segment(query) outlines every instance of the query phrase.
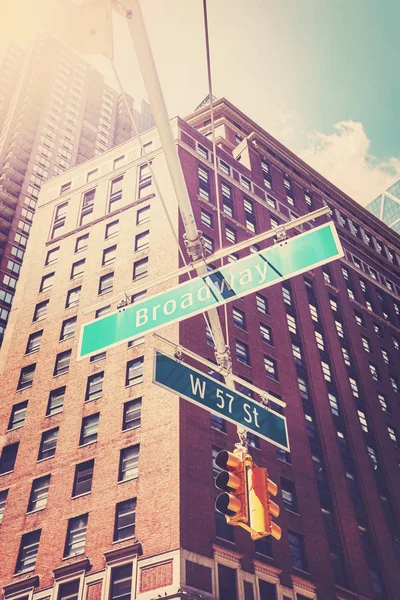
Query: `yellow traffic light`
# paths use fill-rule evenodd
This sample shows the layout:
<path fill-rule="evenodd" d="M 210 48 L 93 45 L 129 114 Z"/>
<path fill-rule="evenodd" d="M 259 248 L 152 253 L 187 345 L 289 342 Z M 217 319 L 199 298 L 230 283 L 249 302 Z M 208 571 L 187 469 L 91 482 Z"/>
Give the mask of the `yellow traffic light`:
<path fill-rule="evenodd" d="M 270 495 L 276 496 L 278 489 L 275 483 L 268 478 L 268 473 L 266 469 L 253 465 L 249 470 L 247 476 L 248 501 L 249 505 L 249 524 L 252 539 L 257 539 L 271 534 L 278 541 L 281 537 L 281 528 L 272 521 L 272 517 L 278 517 L 280 510 L 278 505 L 270 499 Z"/>
<path fill-rule="evenodd" d="M 241 450 L 235 449 L 232 453 L 225 450 L 220 451 L 217 455 L 215 461 L 218 466 L 224 470 L 217 475 L 215 482 L 216 487 L 225 491 L 217 497 L 215 505 L 217 510 L 225 515 L 227 523 L 233 525 L 248 524 L 248 506 L 246 489 L 247 473 L 251 463 L 251 457 Z"/>

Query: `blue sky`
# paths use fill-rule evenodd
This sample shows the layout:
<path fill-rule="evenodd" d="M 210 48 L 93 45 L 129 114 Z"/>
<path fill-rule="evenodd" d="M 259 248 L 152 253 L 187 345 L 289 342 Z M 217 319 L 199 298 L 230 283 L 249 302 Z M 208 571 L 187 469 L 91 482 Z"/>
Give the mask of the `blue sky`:
<path fill-rule="evenodd" d="M 400 38 L 397 31 L 400 20 L 400 3 L 393 0 L 208 0 L 214 92 L 217 97 L 225 96 L 252 118 L 364 205 L 400 176 L 400 120 L 399 113 L 400 81 L 399 72 Z M 192 111 L 207 93 L 202 0 L 140 0 L 170 115 L 184 116 Z M 123 23 L 116 18 L 116 63 L 125 87 L 137 99 L 145 95 L 134 53 Z M 25 26 L 32 18 L 40 23 L 40 11 L 32 9 L 33 4 L 43 6 L 52 0 L 15 0 L 15 4 L 26 5 Z M 104 58 L 90 58 L 93 65 L 110 74 Z M 21 33 L 20 10 L 16 32 Z"/>

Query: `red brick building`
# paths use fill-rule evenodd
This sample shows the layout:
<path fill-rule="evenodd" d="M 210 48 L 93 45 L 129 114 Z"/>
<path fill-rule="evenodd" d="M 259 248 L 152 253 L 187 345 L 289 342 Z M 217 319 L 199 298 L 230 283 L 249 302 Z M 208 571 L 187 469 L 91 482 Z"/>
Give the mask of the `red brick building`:
<path fill-rule="evenodd" d="M 154 346 L 171 353 L 170 346 L 151 335 L 102 351 L 87 360 L 76 361 L 79 331 L 81 324 L 114 310 L 122 299 L 137 300 L 146 291 L 150 295 L 177 284 L 177 278 L 156 286 L 153 281 L 180 266 L 175 234 L 182 240 L 183 229 L 156 130 L 144 133 L 143 139 L 174 230 L 169 225 L 137 141 L 129 141 L 43 184 L 21 275 L 1 353 L 0 420 L 1 425 L 0 502 L 2 521 L 0 528 L 0 581 L 6 600 L 124 600 L 186 597 L 221 600 L 394 599 L 400 588 L 399 467 L 400 265 L 398 235 L 329 183 L 223 98 L 215 104 L 223 246 L 228 246 L 328 204 L 345 250 L 345 258 L 229 304 L 227 312 L 233 372 L 285 402 L 291 450 L 289 454 L 251 435 L 248 443 L 256 464 L 267 467 L 279 490 L 281 541 L 265 538 L 254 543 L 242 529 L 230 527 L 215 513 L 214 458 L 218 449 L 232 449 L 238 440 L 235 426 L 151 383 Z M 219 246 L 209 107 L 203 106 L 185 120 L 174 119 L 173 128 L 196 219 L 210 253 Z M 213 362 L 215 353 L 202 315 L 162 329 L 162 336 Z M 302 231 L 324 221 L 325 217 L 301 226 Z M 229 258 L 234 261 L 249 253 L 247 249 Z"/>

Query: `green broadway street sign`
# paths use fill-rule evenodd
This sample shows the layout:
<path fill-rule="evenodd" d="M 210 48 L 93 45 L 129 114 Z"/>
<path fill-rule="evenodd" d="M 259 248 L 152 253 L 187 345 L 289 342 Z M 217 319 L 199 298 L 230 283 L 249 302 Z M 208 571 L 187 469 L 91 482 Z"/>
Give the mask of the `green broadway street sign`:
<path fill-rule="evenodd" d="M 236 424 L 241 425 L 258 436 L 287 451 L 290 451 L 288 438 L 286 418 L 274 411 L 269 409 L 206 375 L 196 369 L 187 366 L 168 356 L 156 351 L 154 363 L 153 383 L 178 394 L 193 403 Z"/>
<path fill-rule="evenodd" d="M 81 332 L 78 354 L 79 359 L 168 325 L 185 319 L 236 299 L 341 257 L 343 252 L 334 224 L 328 223 L 256 253 L 224 266 L 219 269 L 183 283 L 171 289 L 126 307 L 124 311 L 116 312 L 83 325 Z"/>

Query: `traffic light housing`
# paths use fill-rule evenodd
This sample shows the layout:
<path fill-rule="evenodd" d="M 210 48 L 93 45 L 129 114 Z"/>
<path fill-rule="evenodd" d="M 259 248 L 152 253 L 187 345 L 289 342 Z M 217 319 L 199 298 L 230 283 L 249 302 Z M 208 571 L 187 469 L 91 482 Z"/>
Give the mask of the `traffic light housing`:
<path fill-rule="evenodd" d="M 243 449 L 234 449 L 233 453 L 223 450 L 218 453 L 215 460 L 217 466 L 223 469 L 216 477 L 215 486 L 224 492 L 217 497 L 215 505 L 217 510 L 224 515 L 228 524 L 241 527 L 250 532 L 253 540 L 270 535 L 279 541 L 281 537 L 281 529 L 272 519 L 279 516 L 279 506 L 271 500 L 270 496 L 276 496 L 278 489 L 276 484 L 268 478 L 267 470 L 254 464 L 251 456 Z"/>
<path fill-rule="evenodd" d="M 227 523 L 233 525 L 248 524 L 247 479 L 247 472 L 251 461 L 251 457 L 241 450 L 235 449 L 232 453 L 226 450 L 220 451 L 217 455 L 215 461 L 218 466 L 223 469 L 217 476 L 215 480 L 215 486 L 224 492 L 217 497 L 215 505 L 217 510 L 225 515 Z"/>
<path fill-rule="evenodd" d="M 247 483 L 248 493 L 249 515 L 249 524 L 251 532 L 251 536 L 253 540 L 270 535 L 279 541 L 282 533 L 281 529 L 272 519 L 279 516 L 280 510 L 279 506 L 271 500 L 270 495 L 276 496 L 278 489 L 276 484 L 268 478 L 268 473 L 266 469 L 253 465 L 248 473 L 248 479 Z"/>

